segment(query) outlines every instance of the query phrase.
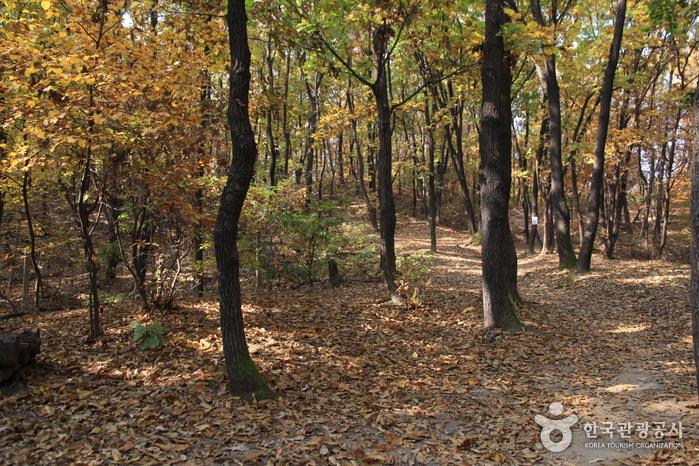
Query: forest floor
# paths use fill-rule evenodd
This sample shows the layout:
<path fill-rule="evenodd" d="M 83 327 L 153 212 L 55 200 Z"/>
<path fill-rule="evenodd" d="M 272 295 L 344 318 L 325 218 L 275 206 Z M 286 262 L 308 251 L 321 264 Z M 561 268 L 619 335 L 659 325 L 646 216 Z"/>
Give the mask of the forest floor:
<path fill-rule="evenodd" d="M 699 464 L 699 412 L 696 408 L 689 303 L 689 266 L 661 261 L 610 261 L 594 256 L 592 273 L 582 276 L 557 270 L 555 255 L 519 256 L 520 292 L 528 304 L 520 310 L 525 323 L 543 333 L 484 334 L 482 323 L 479 246 L 467 245 L 463 233 L 439 227 L 439 242 L 421 303 L 400 309 L 386 302 L 386 289 L 377 281 L 350 281 L 337 290 L 323 284 L 292 290 L 245 289 L 245 313 L 251 352 L 277 395 L 277 400 L 247 405 L 227 395 L 216 301 L 179 301 L 177 310 L 135 315 L 132 304 L 110 305 L 105 312 L 105 335 L 92 347 L 83 343 L 88 316 L 84 309 L 45 313 L 4 322 L 3 328 L 40 327 L 43 339 L 42 355 L 0 398 L 0 463 L 16 465 L 101 464 L 176 465 L 322 465 L 468 465 Z M 563 403 L 563 417 L 576 415 L 571 446 L 559 454 L 544 449 L 535 415 L 555 417 L 547 411 L 553 401 Z M 405 219 L 398 224 L 398 247 L 405 253 L 430 250 L 426 225 Z M 135 321 L 162 323 L 167 329 L 163 348 L 138 350 L 128 326 Z M 597 426 L 597 438 L 585 429 Z M 660 441 L 675 448 L 659 450 Z"/>

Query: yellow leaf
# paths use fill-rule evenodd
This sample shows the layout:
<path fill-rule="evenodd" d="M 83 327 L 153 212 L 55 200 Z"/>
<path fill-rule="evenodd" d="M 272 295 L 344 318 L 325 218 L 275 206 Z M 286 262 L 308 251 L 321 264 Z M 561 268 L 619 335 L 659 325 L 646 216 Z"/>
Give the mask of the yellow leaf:
<path fill-rule="evenodd" d="M 47 0 L 43 0 L 41 3 L 42 8 L 46 11 L 48 11 L 49 10 L 51 6 L 51 2 Z"/>
<path fill-rule="evenodd" d="M 120 450 L 118 451 L 124 452 L 132 449 L 135 447 L 135 443 L 133 441 L 129 441 L 118 449 Z"/>

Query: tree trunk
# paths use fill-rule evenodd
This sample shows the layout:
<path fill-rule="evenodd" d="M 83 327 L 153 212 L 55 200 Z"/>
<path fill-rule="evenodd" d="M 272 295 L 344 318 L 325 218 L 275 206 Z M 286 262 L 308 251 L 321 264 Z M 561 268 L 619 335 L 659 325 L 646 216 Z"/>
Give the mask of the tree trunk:
<path fill-rule="evenodd" d="M 503 0 L 486 0 L 486 28 L 481 75 L 483 94 L 481 116 L 480 148 L 481 156 L 481 198 L 482 274 L 484 321 L 487 328 L 496 327 L 516 331 L 521 330 L 522 325 L 515 311 L 515 303 L 520 301 L 517 285 L 517 257 L 509 224 L 508 208 L 511 183 L 511 137 L 510 56 L 506 53 L 501 32 L 503 26 L 509 19 L 504 12 L 505 6 L 510 6 Z"/>
<path fill-rule="evenodd" d="M 343 281 L 338 269 L 338 265 L 336 259 L 330 259 L 328 262 L 329 280 L 331 287 L 336 288 L 341 286 Z"/>
<path fill-rule="evenodd" d="M 431 120 L 430 102 L 428 97 L 425 103 L 425 115 L 427 128 L 428 142 L 428 180 L 429 202 L 427 212 L 427 216 L 430 235 L 430 249 L 431 253 L 437 253 L 436 223 L 437 211 L 435 175 L 435 155 L 436 147 L 434 129 Z"/>
<path fill-rule="evenodd" d="M 557 78 L 555 54 L 546 55 L 543 71 L 537 64 L 537 66 L 544 89 L 545 99 L 548 103 L 549 117 L 549 140 L 551 175 L 551 204 L 555 225 L 555 237 L 559 261 L 559 269 L 571 269 L 575 267 L 576 259 L 570 233 L 570 214 L 565 196 L 564 185 L 565 187 L 562 159 L 562 139 L 561 116 L 560 89 Z M 546 27 L 541 10 L 539 0 L 531 0 L 531 6 L 532 12 L 537 23 L 542 27 Z M 551 23 L 556 26 L 558 19 L 558 14 L 555 1 L 551 6 Z"/>
<path fill-rule="evenodd" d="M 371 225 L 374 230 L 378 232 L 379 228 L 376 209 L 369 198 L 364 177 L 365 174 L 363 156 L 357 130 L 357 121 L 354 117 L 351 122 L 351 126 L 353 139 L 356 149 L 358 168 L 358 172 L 357 177 L 360 193 L 364 201 L 367 208 L 367 214 Z M 353 99 L 348 89 L 347 97 L 350 113 L 354 113 L 354 108 Z"/>
<path fill-rule="evenodd" d="M 375 82 L 371 86 L 377 108 L 377 133 L 379 145 L 377 161 L 377 174 L 379 205 L 380 246 L 380 265 L 393 302 L 399 304 L 404 302 L 403 298 L 399 295 L 394 279 L 396 268 L 395 243 L 396 213 L 392 184 L 392 132 L 391 111 L 389 99 L 387 71 L 388 45 L 392 32 L 387 23 L 375 28 L 373 41 L 375 61 L 377 65 Z"/>
<path fill-rule="evenodd" d="M 464 158 L 463 147 L 463 103 L 461 103 L 458 108 L 451 108 L 453 123 L 447 126 L 446 136 L 449 150 L 454 167 L 460 186 L 469 229 L 472 235 L 477 233 L 477 225 L 475 216 L 475 212 L 469 191 L 465 173 L 463 158 Z M 452 85 L 449 81 L 448 86 L 450 97 L 454 98 Z M 456 143 L 455 147 L 451 137 L 452 131 L 456 138 Z"/>
<path fill-rule="evenodd" d="M 695 91 L 694 104 L 693 139 L 691 185 L 691 288 L 692 329 L 696 384 L 697 394 L 699 400 L 699 91 Z"/>
<path fill-rule="evenodd" d="M 266 112 L 266 127 L 268 147 L 270 156 L 269 171 L 269 185 L 273 187 L 276 186 L 276 173 L 278 156 L 279 152 L 275 140 L 273 128 L 273 112 L 271 108 Z M 269 90 L 270 96 L 275 97 L 274 78 L 275 74 L 273 65 L 272 34 L 268 33 L 266 52 L 267 78 L 269 85 Z M 276 103 L 277 102 L 271 102 L 270 108 Z"/>
<path fill-rule="evenodd" d="M 529 227 L 529 231 L 527 247 L 527 253 L 533 255 L 535 252 L 535 247 L 538 236 L 539 210 L 538 204 L 539 192 L 538 170 L 539 165 L 538 160 L 534 159 L 534 169 L 532 172 L 532 194 L 530 210 L 532 220 Z"/>
<path fill-rule="evenodd" d="M 614 79 L 620 52 L 626 13 L 626 0 L 619 0 L 616 13 L 614 35 L 610 48 L 609 59 L 604 72 L 604 77 L 600 99 L 600 110 L 595 148 L 587 215 L 586 227 L 577 263 L 577 273 L 586 273 L 590 271 L 592 253 L 598 225 L 604 174 L 605 150 L 610 118 Z"/>
<path fill-rule="evenodd" d="M 33 304 L 33 306 L 36 310 L 39 306 L 40 297 L 42 288 L 42 274 L 38 264 L 36 252 L 36 235 L 33 226 L 33 222 L 28 197 L 29 170 L 28 167 L 23 176 L 22 191 L 23 203 L 27 222 L 30 244 L 29 257 L 30 257 L 33 270 L 36 276 L 36 283 Z"/>
<path fill-rule="evenodd" d="M 307 202 L 310 202 L 313 192 L 313 172 L 314 164 L 317 153 L 316 142 L 315 138 L 320 118 L 320 106 L 319 95 L 320 87 L 324 74 L 319 72 L 317 74 L 313 85 L 309 82 L 307 78 L 305 83 L 309 99 L 311 103 L 311 116 L 309 126 L 309 133 L 306 150 L 305 180 L 307 195 Z"/>
<path fill-rule="evenodd" d="M 98 289 L 98 275 L 97 258 L 89 226 L 89 213 L 88 208 L 85 204 L 86 195 L 90 185 L 91 169 L 92 162 L 91 158 L 92 154 L 90 146 L 85 149 L 85 156 L 82 177 L 80 182 L 77 207 L 77 211 L 81 234 L 83 241 L 83 247 L 86 258 L 89 278 L 89 333 L 88 342 L 95 342 L 98 337 L 101 333 L 100 312 L 100 303 Z"/>
<path fill-rule="evenodd" d="M 247 17 L 245 9 L 245 0 L 230 0 L 228 4 L 227 19 L 229 31 L 229 44 L 231 56 L 229 102 L 227 118 L 230 127 L 233 156 L 227 182 L 224 188 L 214 231 L 214 243 L 219 279 L 220 318 L 224 353 L 228 378 L 228 388 L 232 395 L 247 400 L 259 400 L 273 398 L 274 394 L 268 386 L 250 356 L 246 340 L 241 306 L 242 302 L 239 274 L 239 256 L 237 244 L 238 225 L 242 209 L 254 171 L 257 157 L 257 146 L 249 117 L 250 53 L 247 36 Z"/>
<path fill-rule="evenodd" d="M 564 191 L 564 181 L 561 143 L 562 137 L 560 103 L 560 92 L 556 74 L 555 56 L 550 56 L 546 62 L 545 80 L 547 84 L 550 122 L 549 133 L 550 139 L 551 189 L 551 205 L 554 216 L 555 237 L 559 261 L 559 269 L 571 269 L 575 267 L 576 258 L 572 243 L 570 232 L 570 215 Z"/>

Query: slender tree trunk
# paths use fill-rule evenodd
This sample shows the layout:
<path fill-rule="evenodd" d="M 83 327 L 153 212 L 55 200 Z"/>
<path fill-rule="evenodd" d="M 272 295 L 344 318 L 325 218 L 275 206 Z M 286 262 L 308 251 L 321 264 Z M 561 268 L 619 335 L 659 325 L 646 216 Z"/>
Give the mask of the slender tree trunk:
<path fill-rule="evenodd" d="M 289 177 L 289 161 L 292 155 L 291 138 L 291 132 L 288 123 L 288 104 L 289 96 L 290 78 L 291 58 L 291 54 L 287 52 L 286 61 L 286 70 L 284 86 L 284 100 L 282 110 L 282 126 L 284 138 L 284 176 Z"/>
<path fill-rule="evenodd" d="M 92 154 L 91 147 L 85 148 L 85 156 L 83 170 L 79 188 L 77 207 L 78 218 L 88 270 L 90 291 L 89 296 L 89 333 L 88 342 L 95 342 L 101 333 L 100 312 L 100 302 L 98 290 L 98 271 L 96 254 L 89 225 L 89 213 L 86 205 L 85 200 L 90 183 L 90 174 L 92 162 Z"/>
<path fill-rule="evenodd" d="M 559 261 L 559 269 L 573 269 L 576 264 L 576 258 L 570 234 L 570 215 L 564 189 L 564 178 L 562 160 L 562 150 L 561 145 L 562 137 L 560 103 L 560 91 L 556 75 L 555 55 L 547 58 L 545 75 L 548 91 L 550 126 L 549 132 L 550 138 L 551 189 L 551 203 L 554 216 L 555 236 Z"/>
<path fill-rule="evenodd" d="M 204 296 L 205 289 L 204 260 L 204 249 L 203 234 L 204 226 L 202 220 L 197 220 L 195 227 L 196 229 L 193 238 L 194 259 L 195 289 L 196 296 L 200 298 Z M 195 200 L 194 205 L 198 216 L 203 219 L 204 199 L 204 191 L 199 187 L 195 193 Z M 204 170 L 201 166 L 197 171 L 198 177 L 203 178 L 204 174 Z"/>
<path fill-rule="evenodd" d="M 582 244 L 583 239 L 584 235 L 585 223 L 581 208 L 580 197 L 580 193 L 578 188 L 577 169 L 575 158 L 571 156 L 570 163 L 571 179 L 573 196 L 576 215 L 577 216 L 578 226 L 579 243 Z"/>
<path fill-rule="evenodd" d="M 541 123 L 535 156 L 534 164 L 532 190 L 532 218 L 536 218 L 536 221 L 532 221 L 530 226 L 529 241 L 527 248 L 529 254 L 534 254 L 537 240 L 541 241 L 542 250 L 540 254 L 546 254 L 548 251 L 546 242 L 541 240 L 538 229 L 539 224 L 544 224 L 544 232 L 546 232 L 546 211 L 547 201 L 544 202 L 544 217 L 539 216 L 539 195 L 542 190 L 542 182 L 541 184 L 543 155 L 545 146 L 544 141 L 548 131 L 548 118 L 545 118 Z M 544 193 L 543 198 L 546 198 L 546 190 L 544 189 Z"/>
<path fill-rule="evenodd" d="M 375 62 L 377 65 L 375 82 L 370 86 L 375 99 L 377 116 L 376 128 L 378 139 L 377 178 L 379 205 L 380 247 L 380 265 L 393 303 L 401 304 L 405 301 L 400 295 L 394 280 L 396 269 L 395 242 L 396 220 L 396 212 L 392 184 L 392 114 L 388 89 L 387 63 L 388 55 L 388 45 L 393 31 L 389 25 L 385 23 L 375 28 L 373 40 Z"/>
<path fill-rule="evenodd" d="M 307 194 L 307 201 L 310 202 L 313 192 L 313 169 L 317 153 L 316 142 L 316 135 L 320 118 L 320 104 L 319 95 L 320 87 L 324 74 L 319 72 L 317 73 L 313 85 L 306 78 L 306 87 L 309 99 L 311 103 L 311 117 L 309 127 L 309 135 L 307 143 L 306 152 L 305 179 Z"/>
<path fill-rule="evenodd" d="M 511 137 L 510 56 L 506 53 L 502 34 L 502 26 L 510 20 L 504 12 L 505 7 L 512 7 L 502 0 L 486 0 L 486 25 L 482 71 L 482 98 L 480 143 L 481 161 L 481 198 L 482 274 L 484 321 L 486 328 L 496 327 L 516 331 L 521 330 L 522 325 L 515 311 L 515 303 L 520 301 L 517 285 L 517 256 L 509 224 L 509 202 L 511 182 Z"/>
<path fill-rule="evenodd" d="M 269 171 L 269 185 L 273 187 L 276 186 L 276 177 L 277 163 L 279 152 L 275 140 L 273 128 L 273 112 L 271 108 L 266 112 L 266 128 L 268 147 L 270 156 Z M 272 48 L 272 37 L 270 33 L 268 36 L 266 51 L 267 78 L 269 85 L 269 92 L 271 96 L 275 96 L 274 78 L 275 74 L 274 69 L 274 60 Z M 274 100 L 271 105 L 275 105 Z"/>
<path fill-rule="evenodd" d="M 674 185 L 675 158 L 677 146 L 676 144 L 681 117 L 681 112 L 679 109 L 672 129 L 668 135 L 669 140 L 665 167 L 664 186 L 662 187 L 663 197 L 662 208 L 658 211 L 662 213 L 662 226 L 660 233 L 656 255 L 657 258 L 661 258 L 664 248 L 667 243 L 667 235 L 669 223 L 672 189 Z"/>
<path fill-rule="evenodd" d="M 351 126 L 354 145 L 356 149 L 358 169 L 357 178 L 359 190 L 367 208 L 367 213 L 371 226 L 375 231 L 379 231 L 379 227 L 377 213 L 376 209 L 372 203 L 367 191 L 366 184 L 364 177 L 365 174 L 363 156 L 357 130 L 357 120 L 353 118 L 351 122 Z M 352 114 L 354 111 L 353 98 L 348 90 L 347 98 L 350 111 Z"/>
<path fill-rule="evenodd" d="M 447 142 L 456 174 L 459 182 L 465 210 L 467 215 L 468 226 L 472 235 L 477 233 L 477 224 L 473 205 L 469 191 L 464 168 L 463 135 L 463 102 L 456 108 L 452 108 L 452 124 L 448 126 L 446 133 Z M 450 94 L 450 98 L 454 98 L 453 84 L 449 81 L 447 85 Z M 456 139 L 456 143 L 455 148 L 451 136 L 452 131 Z"/>
<path fill-rule="evenodd" d="M 592 173 L 585 233 L 583 238 L 577 263 L 577 273 L 586 273 L 590 271 L 592 253 L 598 225 L 600 205 L 602 201 L 602 191 L 604 174 L 605 148 L 609 126 L 614 79 L 620 52 L 626 13 L 626 0 L 619 0 L 616 13 L 614 34 L 610 50 L 608 63 L 605 68 L 600 101 L 600 110 Z"/>
<path fill-rule="evenodd" d="M 564 185 L 565 187 L 562 159 L 562 137 L 560 91 L 556 73 L 556 55 L 546 55 L 543 71 L 537 66 L 544 89 L 545 99 L 548 103 L 549 117 L 549 140 L 551 175 L 551 204 L 555 225 L 555 236 L 559 261 L 559 269 L 571 269 L 575 267 L 576 259 L 570 233 L 570 214 L 565 196 Z M 536 22 L 542 27 L 546 26 L 541 10 L 539 0 L 531 0 L 531 7 Z M 551 22 L 555 27 L 558 22 L 556 5 L 554 1 L 551 7 Z"/>
<path fill-rule="evenodd" d="M 31 261 L 32 267 L 36 276 L 36 282 L 33 305 L 36 310 L 39 307 L 40 297 L 42 290 L 42 274 L 38 263 L 36 251 L 36 236 L 34 228 L 28 196 L 29 174 L 29 169 L 27 168 L 24 172 L 22 187 L 22 195 L 23 203 L 29 236 L 30 244 L 29 256 Z"/>
<path fill-rule="evenodd" d="M 691 190 L 691 292 L 692 325 L 693 345 L 695 368 L 695 374 L 697 395 L 699 400 L 699 91 L 695 91 L 694 102 L 693 141 L 692 157 Z"/>
<path fill-rule="evenodd" d="M 437 252 L 436 223 L 437 211 L 435 175 L 435 155 L 436 147 L 434 131 L 434 127 L 431 121 L 430 101 L 426 98 L 425 107 L 425 115 L 427 128 L 428 142 L 428 179 L 429 201 L 427 214 L 430 236 L 430 250 L 433 254 Z"/>
<path fill-rule="evenodd" d="M 247 16 L 245 10 L 245 0 L 229 0 L 227 15 L 231 61 L 229 100 L 227 119 L 230 127 L 233 156 L 227 182 L 223 191 L 214 232 L 214 243 L 219 279 L 220 318 L 224 353 L 228 378 L 228 388 L 232 395 L 248 400 L 259 400 L 273 398 L 274 394 L 268 386 L 250 356 L 246 340 L 241 306 L 242 302 L 239 274 L 239 256 L 237 242 L 239 219 L 254 171 L 257 157 L 257 147 L 253 130 L 249 118 L 250 54 L 247 36 Z"/>

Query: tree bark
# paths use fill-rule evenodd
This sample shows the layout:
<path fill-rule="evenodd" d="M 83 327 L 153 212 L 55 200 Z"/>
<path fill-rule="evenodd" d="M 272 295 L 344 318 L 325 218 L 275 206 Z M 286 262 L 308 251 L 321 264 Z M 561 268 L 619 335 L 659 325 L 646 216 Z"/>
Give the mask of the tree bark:
<path fill-rule="evenodd" d="M 247 17 L 245 9 L 245 0 L 230 0 L 228 4 L 227 19 L 229 31 L 229 44 L 231 57 L 229 101 L 227 119 L 230 127 L 233 156 L 227 182 L 222 195 L 214 233 L 214 243 L 219 279 L 220 318 L 224 353 L 228 378 L 228 387 L 231 394 L 246 400 L 259 400 L 273 398 L 274 394 L 268 386 L 250 356 L 245 336 L 242 309 L 242 301 L 239 274 L 239 256 L 237 244 L 238 225 L 242 209 L 254 172 L 257 155 L 257 147 L 249 116 L 250 56 L 247 34 Z"/>
<path fill-rule="evenodd" d="M 577 273 L 586 273 L 590 271 L 592 253 L 598 225 L 600 205 L 602 201 L 602 189 L 604 178 L 605 148 L 609 126 L 614 80 L 621 47 L 626 11 L 626 0 L 619 0 L 616 13 L 614 35 L 610 48 L 609 59 L 604 72 L 604 76 L 600 99 L 600 110 L 594 156 L 593 169 L 588 205 L 586 226 L 577 263 Z"/>
<path fill-rule="evenodd" d="M 396 222 L 396 212 L 392 184 L 392 129 L 390 101 L 388 90 L 387 65 L 388 53 L 388 43 L 392 34 L 392 30 L 386 23 L 376 28 L 373 39 L 376 68 L 376 80 L 371 86 L 377 108 L 377 128 L 379 147 L 377 161 L 377 177 L 379 204 L 380 250 L 380 265 L 393 302 L 399 304 L 404 301 L 398 292 L 394 279 L 396 268 L 395 241 Z"/>
<path fill-rule="evenodd" d="M 509 56 L 505 50 L 503 38 L 501 34 L 502 27 L 509 19 L 504 12 L 504 7 L 509 5 L 503 0 L 486 0 L 486 26 L 481 75 L 483 94 L 481 116 L 480 148 L 481 156 L 481 194 L 482 274 L 484 321 L 486 328 L 496 327 L 516 331 L 522 330 L 522 325 L 515 311 L 515 303 L 520 301 L 517 285 L 517 257 L 510 229 L 508 212 L 511 182 L 511 82 Z"/>
<path fill-rule="evenodd" d="M 465 209 L 467 216 L 468 226 L 472 235 L 477 233 L 478 229 L 473 205 L 469 191 L 464 168 L 463 137 L 463 111 L 464 105 L 462 101 L 457 107 L 451 107 L 452 119 L 452 124 L 448 126 L 446 137 L 452 161 L 460 186 Z M 453 84 L 449 80 L 447 86 L 450 99 L 454 98 Z M 452 131 L 456 138 L 456 146 L 455 148 L 451 136 Z"/>
<path fill-rule="evenodd" d="M 554 216 L 555 237 L 559 261 L 559 269 L 571 269 L 575 267 L 576 259 L 570 233 L 570 214 L 565 195 L 562 156 L 562 137 L 560 91 L 556 73 L 556 59 L 555 54 L 546 55 L 544 67 L 540 71 L 541 79 L 544 89 L 545 99 L 548 103 L 549 119 L 549 142 L 551 174 L 551 205 Z M 546 26 L 541 10 L 539 0 L 531 0 L 531 6 L 532 12 L 537 23 L 542 27 Z M 557 22 L 557 14 L 555 1 L 551 7 L 551 21 L 555 26 Z"/>
<path fill-rule="evenodd" d="M 427 212 L 427 216 L 430 235 L 430 253 L 437 253 L 436 220 L 437 222 L 437 192 L 435 180 L 435 152 L 436 148 L 435 137 L 435 128 L 431 121 L 432 115 L 430 108 L 432 104 L 428 98 L 426 98 L 425 107 L 425 115 L 427 128 L 428 146 L 427 150 L 428 154 L 428 186 L 429 200 Z"/>
<path fill-rule="evenodd" d="M 699 400 L 699 90 L 695 90 L 694 105 L 693 137 L 691 185 L 691 290 L 692 328 L 696 383 L 697 395 Z"/>
<path fill-rule="evenodd" d="M 570 234 L 570 214 L 565 195 L 561 145 L 562 137 L 560 102 L 560 91 L 556 75 L 555 56 L 549 56 L 546 61 L 545 76 L 548 92 L 548 102 L 550 121 L 549 131 L 550 141 L 551 187 L 551 200 L 554 217 L 555 236 L 559 261 L 559 269 L 573 269 L 576 264 L 576 258 Z"/>
<path fill-rule="evenodd" d="M 324 73 L 317 73 L 313 85 L 309 82 L 307 76 L 305 79 L 305 84 L 308 96 L 311 103 L 311 116 L 309 124 L 309 133 L 306 150 L 305 171 L 305 180 L 307 195 L 307 202 L 311 201 L 313 193 L 313 169 L 317 153 L 316 142 L 316 135 L 320 118 L 320 106 L 319 93 Z"/>
<path fill-rule="evenodd" d="M 365 174 L 363 156 L 357 130 L 357 122 L 356 118 L 352 118 L 351 125 L 353 141 L 356 149 L 358 168 L 357 180 L 360 193 L 366 205 L 368 218 L 372 227 L 375 231 L 379 231 L 379 227 L 376 208 L 374 207 L 368 194 L 364 177 Z M 353 98 L 350 93 L 351 87 L 351 82 L 350 80 L 347 96 L 350 113 L 354 114 L 354 107 Z"/>

